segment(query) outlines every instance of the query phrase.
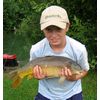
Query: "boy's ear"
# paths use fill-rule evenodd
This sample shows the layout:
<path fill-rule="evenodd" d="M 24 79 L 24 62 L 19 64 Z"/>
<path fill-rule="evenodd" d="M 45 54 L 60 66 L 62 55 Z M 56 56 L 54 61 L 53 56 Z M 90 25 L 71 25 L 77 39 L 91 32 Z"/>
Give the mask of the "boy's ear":
<path fill-rule="evenodd" d="M 66 32 L 68 32 L 70 24 L 71 23 L 67 23 L 66 26 Z"/>

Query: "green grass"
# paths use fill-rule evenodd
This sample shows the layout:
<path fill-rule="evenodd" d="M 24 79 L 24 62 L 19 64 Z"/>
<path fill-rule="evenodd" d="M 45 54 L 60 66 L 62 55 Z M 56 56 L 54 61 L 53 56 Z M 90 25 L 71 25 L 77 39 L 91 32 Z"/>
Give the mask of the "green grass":
<path fill-rule="evenodd" d="M 33 100 L 33 98 L 36 94 L 37 93 L 38 81 L 34 79 L 29 80 L 25 79 L 24 79 L 19 87 L 15 89 L 14 90 L 11 86 L 12 81 L 8 78 L 8 74 L 6 73 L 4 73 L 4 83 L 3 87 L 4 91 L 3 96 L 4 99 L 2 100 Z"/>
<path fill-rule="evenodd" d="M 4 73 L 4 86 L 3 84 L 4 91 L 3 95 L 4 99 L 2 100 L 33 100 L 33 99 L 37 93 L 38 85 L 38 81 L 36 79 L 32 79 L 30 80 L 24 79 L 19 87 L 15 89 L 11 88 L 11 85 L 12 81 L 8 78 L 8 74 L 6 73 Z M 87 76 L 83 79 L 82 80 L 83 94 L 84 100 L 97 100 L 97 90 L 96 86 L 97 88 L 96 81 L 97 83 L 96 76 L 96 72 L 90 71 L 89 72 L 88 76 Z"/>
<path fill-rule="evenodd" d="M 84 100 L 97 100 L 97 75 L 95 71 L 91 71 L 91 69 L 88 74 L 85 78 L 82 79 L 82 84 L 83 92 Z"/>

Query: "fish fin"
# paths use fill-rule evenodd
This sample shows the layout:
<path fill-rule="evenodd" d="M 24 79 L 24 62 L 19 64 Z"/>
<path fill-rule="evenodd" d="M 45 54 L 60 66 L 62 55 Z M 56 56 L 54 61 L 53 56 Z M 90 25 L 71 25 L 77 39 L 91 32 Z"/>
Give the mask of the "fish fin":
<path fill-rule="evenodd" d="M 76 73 L 77 75 L 81 74 L 81 72 L 77 71 Z"/>
<path fill-rule="evenodd" d="M 59 80 L 60 85 L 61 84 L 65 81 L 66 77 L 65 76 L 61 76 Z"/>
<path fill-rule="evenodd" d="M 22 78 L 18 76 L 18 70 L 14 70 L 16 71 L 11 71 L 9 74 L 9 78 L 13 80 L 12 85 L 11 84 L 12 88 L 16 88 L 21 82 Z"/>
<path fill-rule="evenodd" d="M 73 74 L 78 75 L 82 73 L 82 71 L 74 71 Z"/>
<path fill-rule="evenodd" d="M 18 71 L 16 69 L 15 71 L 11 71 L 9 74 L 9 78 L 11 79 L 15 79 L 16 75 L 17 77 Z"/>
<path fill-rule="evenodd" d="M 20 84 L 22 79 L 18 76 L 16 76 L 13 81 L 12 86 L 12 88 L 17 88 L 19 84 Z"/>
<path fill-rule="evenodd" d="M 27 76 L 28 81 L 29 80 L 33 78 L 33 74 L 32 76 L 31 74 Z"/>

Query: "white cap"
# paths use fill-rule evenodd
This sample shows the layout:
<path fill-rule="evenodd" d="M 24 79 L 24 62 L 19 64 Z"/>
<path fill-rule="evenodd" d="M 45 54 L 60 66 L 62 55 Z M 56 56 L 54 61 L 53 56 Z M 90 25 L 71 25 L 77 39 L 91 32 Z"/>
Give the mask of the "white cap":
<path fill-rule="evenodd" d="M 66 27 L 66 23 L 70 23 L 69 22 L 68 16 L 66 10 L 61 7 L 57 6 L 51 6 L 47 8 L 42 12 L 40 21 L 41 29 L 42 30 L 51 25 L 54 25 L 63 29 L 67 28 Z"/>

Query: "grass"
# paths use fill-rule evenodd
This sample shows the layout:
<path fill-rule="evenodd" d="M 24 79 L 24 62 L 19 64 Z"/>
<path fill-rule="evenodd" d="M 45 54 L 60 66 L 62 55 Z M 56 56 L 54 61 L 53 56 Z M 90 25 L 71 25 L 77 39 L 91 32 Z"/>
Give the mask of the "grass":
<path fill-rule="evenodd" d="M 95 71 L 91 70 L 90 70 L 87 76 L 83 79 L 82 80 L 82 84 L 83 92 L 84 100 L 97 100 L 97 75 Z"/>
<path fill-rule="evenodd" d="M 2 100 L 33 100 L 33 99 L 37 93 L 38 85 L 38 81 L 35 79 L 27 80 L 26 78 L 24 79 L 19 87 L 15 89 L 11 88 L 11 84 L 12 82 L 8 77 L 8 73 L 4 73 L 4 91 L 3 95 L 4 99 Z M 82 79 L 83 94 L 84 100 L 97 100 L 97 88 L 96 88 L 97 86 L 96 81 L 97 83 L 96 76 L 96 72 L 92 71 L 89 71 L 88 77 L 87 75 L 84 79 Z"/>
<path fill-rule="evenodd" d="M 4 90 L 3 97 L 4 99 L 2 100 L 33 100 L 33 98 L 36 94 L 37 93 L 38 81 L 34 79 L 33 81 L 33 79 L 31 80 L 24 79 L 20 86 L 18 88 L 14 89 L 11 87 L 11 85 L 12 81 L 8 78 L 8 74 L 6 72 L 4 75 L 4 84 L 3 88 Z"/>

